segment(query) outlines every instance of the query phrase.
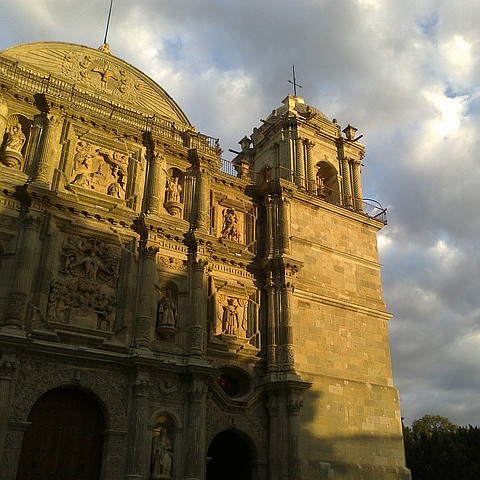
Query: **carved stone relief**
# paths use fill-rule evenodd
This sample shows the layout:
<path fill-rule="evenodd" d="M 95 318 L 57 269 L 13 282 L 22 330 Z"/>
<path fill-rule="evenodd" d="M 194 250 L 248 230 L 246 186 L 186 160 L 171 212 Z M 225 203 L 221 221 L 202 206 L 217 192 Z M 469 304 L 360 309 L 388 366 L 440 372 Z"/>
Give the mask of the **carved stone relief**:
<path fill-rule="evenodd" d="M 96 192 L 106 194 L 119 199 L 125 199 L 125 193 L 127 177 L 129 159 L 127 155 L 109 150 L 79 140 L 76 147 L 76 153 L 74 157 L 74 163 L 71 184 L 96 191 Z"/>
<path fill-rule="evenodd" d="M 246 306 L 248 302 L 248 299 L 237 298 L 219 294 L 218 297 L 219 307 L 217 311 L 221 318 L 217 320 L 217 332 L 227 335 L 231 335 L 240 338 L 247 338 L 247 329 Z M 218 332 L 218 327 L 222 330 Z"/>
<path fill-rule="evenodd" d="M 48 303 L 47 318 L 49 322 L 56 322 L 104 331 L 112 331 L 115 319 L 116 293 L 119 273 L 120 253 L 118 248 L 105 244 L 97 239 L 83 239 L 79 237 L 68 236 L 62 249 L 62 264 L 59 279 L 52 281 Z"/>
<path fill-rule="evenodd" d="M 34 404 L 43 393 L 58 387 L 76 385 L 94 392 L 105 406 L 107 428 L 113 426 L 118 429 L 125 429 L 126 411 L 128 389 L 126 380 L 122 376 L 89 369 L 80 369 L 65 367 L 39 362 L 25 362 L 20 367 L 15 392 L 15 401 L 13 407 L 13 419 L 20 421 L 25 421 Z"/>
<path fill-rule="evenodd" d="M 238 213 L 233 208 L 229 207 L 223 209 L 222 214 L 222 219 L 221 236 L 231 241 L 240 242 L 242 237 L 242 231 L 240 223 L 240 219 Z"/>
<path fill-rule="evenodd" d="M 142 85 L 135 83 L 134 79 L 127 70 L 118 68 L 111 62 L 101 57 L 96 57 L 92 55 L 72 52 L 66 52 L 61 67 L 63 73 L 69 78 L 76 82 L 79 82 L 114 96 L 128 100 L 133 100 L 138 99 L 141 94 Z"/>

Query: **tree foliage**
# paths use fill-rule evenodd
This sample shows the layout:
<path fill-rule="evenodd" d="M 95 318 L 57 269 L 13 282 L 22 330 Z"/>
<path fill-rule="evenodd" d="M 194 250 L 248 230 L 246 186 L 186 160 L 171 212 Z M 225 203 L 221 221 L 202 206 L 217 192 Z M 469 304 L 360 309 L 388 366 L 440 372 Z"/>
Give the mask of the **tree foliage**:
<path fill-rule="evenodd" d="M 436 415 L 426 415 L 412 423 L 412 427 L 404 427 L 404 441 L 407 467 L 412 471 L 412 480 L 480 480 L 480 428 L 471 426 L 460 427 L 450 422 L 447 418 Z"/>

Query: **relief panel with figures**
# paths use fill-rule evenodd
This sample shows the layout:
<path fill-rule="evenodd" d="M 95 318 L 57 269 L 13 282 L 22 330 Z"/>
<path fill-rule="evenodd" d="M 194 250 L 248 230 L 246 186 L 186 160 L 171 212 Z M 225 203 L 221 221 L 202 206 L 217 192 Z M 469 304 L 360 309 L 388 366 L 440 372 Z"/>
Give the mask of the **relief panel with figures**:
<path fill-rule="evenodd" d="M 61 267 L 59 278 L 51 282 L 47 316 L 48 321 L 108 332 L 114 329 L 116 302 L 116 292 L 119 274 L 120 256 L 119 248 L 108 245 L 97 239 L 85 239 L 68 235 L 63 246 L 62 252 Z"/>
<path fill-rule="evenodd" d="M 119 199 L 125 200 L 127 178 L 129 159 L 128 155 L 103 148 L 83 141 L 79 141 L 76 147 L 71 184 L 100 193 L 106 194 Z"/>

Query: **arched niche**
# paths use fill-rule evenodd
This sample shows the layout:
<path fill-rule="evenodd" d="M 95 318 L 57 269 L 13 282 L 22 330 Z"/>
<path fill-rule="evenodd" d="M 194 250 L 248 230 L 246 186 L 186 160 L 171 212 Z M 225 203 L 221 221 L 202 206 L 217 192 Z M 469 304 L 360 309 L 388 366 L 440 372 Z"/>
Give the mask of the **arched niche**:
<path fill-rule="evenodd" d="M 16 169 L 23 170 L 24 166 L 24 161 L 27 150 L 28 142 L 30 135 L 31 122 L 24 116 L 18 114 L 14 114 L 9 116 L 0 148 L 0 159 L 3 165 Z"/>
<path fill-rule="evenodd" d="M 35 403 L 31 409 L 27 419 L 30 424 L 24 435 L 17 475 L 17 480 L 25 480 L 34 478 L 38 480 L 49 480 L 55 478 L 87 478 L 93 480 L 99 479 L 102 468 L 102 460 L 105 425 L 105 418 L 103 410 L 98 402 L 90 393 L 80 389 L 71 387 L 63 387 L 50 390 L 41 396 Z"/>
<path fill-rule="evenodd" d="M 156 413 L 153 423 L 151 445 L 150 470 L 150 480 L 170 479 L 174 477 L 174 463 L 177 440 L 177 432 L 178 428 L 176 419 L 171 415 L 164 412 Z"/>
<path fill-rule="evenodd" d="M 168 341 L 173 339 L 178 329 L 178 298 L 179 294 L 178 287 L 174 282 L 170 281 L 162 283 L 159 289 L 159 297 L 157 305 L 156 326 L 156 333 L 160 340 Z"/>
<path fill-rule="evenodd" d="M 241 431 L 234 429 L 228 429 L 222 431 L 215 436 L 208 447 L 207 457 L 206 480 L 256 480 L 256 475 L 255 467 L 256 463 L 256 450 L 253 443 L 249 437 Z"/>
<path fill-rule="evenodd" d="M 185 188 L 185 174 L 180 169 L 173 167 L 167 171 L 164 205 L 168 213 L 175 217 L 183 217 L 183 212 Z"/>
<path fill-rule="evenodd" d="M 340 196 L 337 169 L 327 161 L 321 161 L 316 164 L 317 170 L 316 178 L 318 187 L 318 195 L 331 203 L 340 204 Z"/>

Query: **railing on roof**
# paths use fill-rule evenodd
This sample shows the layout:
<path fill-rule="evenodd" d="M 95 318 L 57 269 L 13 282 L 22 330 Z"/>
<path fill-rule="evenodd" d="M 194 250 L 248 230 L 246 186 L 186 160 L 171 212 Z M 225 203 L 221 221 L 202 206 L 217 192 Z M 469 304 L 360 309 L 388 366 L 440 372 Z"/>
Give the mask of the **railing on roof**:
<path fill-rule="evenodd" d="M 179 145 L 189 148 L 196 148 L 200 151 L 218 156 L 220 151 L 218 139 L 196 132 L 190 128 L 179 125 L 166 119 L 146 114 L 116 103 L 107 101 L 93 94 L 81 90 L 76 85 L 59 79 L 50 75 L 41 75 L 27 70 L 19 66 L 16 62 L 0 56 L 0 75 L 14 82 L 18 88 L 37 94 L 43 94 L 74 104 L 76 111 L 81 111 L 124 124 L 142 132 L 146 131 L 159 136 L 170 139 Z"/>
<path fill-rule="evenodd" d="M 221 162 L 221 164 L 220 171 L 234 177 L 238 177 L 238 174 L 232 162 L 232 161 L 224 159 L 225 158 L 220 158 Z"/>
<path fill-rule="evenodd" d="M 383 223 L 387 225 L 387 210 L 376 200 L 367 198 L 363 199 L 339 194 L 340 200 L 333 201 L 329 199 L 329 194 L 333 191 L 324 187 L 320 193 L 320 190 L 314 193 L 307 193 L 318 198 L 321 198 L 327 202 L 333 204 L 356 211 L 362 211 L 367 216 Z M 281 166 L 274 169 L 270 169 L 268 173 L 262 172 L 256 172 L 250 171 L 250 176 L 251 180 L 257 183 L 270 179 L 276 179 L 281 178 L 290 181 L 294 180 L 293 171 Z M 232 161 L 221 158 L 221 166 L 220 171 L 237 178 L 238 174 L 232 162 Z"/>

